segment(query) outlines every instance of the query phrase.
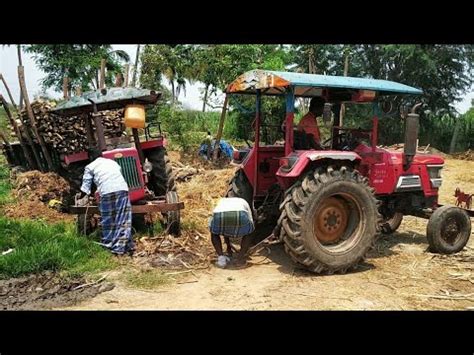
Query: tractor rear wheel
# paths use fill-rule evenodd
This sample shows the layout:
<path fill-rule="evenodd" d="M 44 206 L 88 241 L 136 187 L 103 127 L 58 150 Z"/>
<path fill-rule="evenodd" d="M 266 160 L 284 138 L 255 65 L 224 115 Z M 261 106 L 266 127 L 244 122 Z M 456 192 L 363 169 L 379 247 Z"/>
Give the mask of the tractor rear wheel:
<path fill-rule="evenodd" d="M 431 216 L 427 225 L 427 237 L 431 251 L 436 253 L 447 254 L 455 253 L 461 251 L 467 243 L 470 237 L 471 231 L 471 222 L 467 213 L 460 208 L 452 206 L 443 206 L 436 209 Z"/>
<path fill-rule="evenodd" d="M 248 179 L 243 170 L 244 169 L 239 169 L 229 183 L 228 188 L 226 193 L 226 197 L 237 197 L 245 199 L 249 204 L 252 208 L 253 189 Z"/>
<path fill-rule="evenodd" d="M 399 212 L 395 212 L 391 217 L 385 217 L 382 222 L 382 233 L 386 234 L 390 234 L 396 231 L 399 227 L 400 226 L 403 219 L 403 214 Z"/>
<path fill-rule="evenodd" d="M 378 203 L 374 195 L 374 191 L 368 184 L 368 180 L 349 167 L 342 167 L 338 169 L 328 167 L 311 171 L 301 180 L 296 183 L 288 190 L 280 207 L 281 213 L 276 230 L 280 230 L 280 239 L 284 241 L 286 251 L 294 261 L 315 273 L 344 273 L 361 262 L 375 241 L 379 226 L 380 215 L 378 211 Z"/>
<path fill-rule="evenodd" d="M 156 196 L 165 196 L 168 191 L 176 191 L 175 177 L 172 171 L 171 163 L 164 147 L 160 147 L 145 153 L 153 168 L 150 174 L 150 185 L 152 189 Z"/>

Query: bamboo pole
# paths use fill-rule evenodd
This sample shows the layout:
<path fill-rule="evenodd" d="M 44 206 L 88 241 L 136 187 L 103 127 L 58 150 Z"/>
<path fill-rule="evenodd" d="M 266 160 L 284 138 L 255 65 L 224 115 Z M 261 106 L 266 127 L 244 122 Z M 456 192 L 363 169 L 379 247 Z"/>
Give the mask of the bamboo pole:
<path fill-rule="evenodd" d="M 44 141 L 37 128 L 35 119 L 33 111 L 30 104 L 28 95 L 26 87 L 24 72 L 24 67 L 20 65 L 18 68 L 18 72 L 21 90 L 23 94 L 23 98 L 25 102 L 25 105 L 30 122 L 33 131 L 40 146 L 44 156 L 46 160 L 49 171 L 54 171 L 54 168 L 51 157 L 47 149 Z"/>
<path fill-rule="evenodd" d="M 229 96 L 227 95 L 226 94 L 223 106 L 219 124 L 218 130 L 214 147 L 213 158 L 214 161 L 217 160 L 218 155 L 218 151 L 223 130 L 224 124 L 227 108 Z"/>
<path fill-rule="evenodd" d="M 36 165 L 27 148 L 26 144 L 23 139 L 22 132 L 21 128 L 18 125 L 15 120 L 12 116 L 7 103 L 5 99 L 4 99 L 2 95 L 0 95 L 0 104 L 3 105 L 5 111 L 9 120 L 11 125 L 12 125 L 14 132 L 17 137 L 22 149 L 28 164 L 31 169 L 35 169 Z"/>
<path fill-rule="evenodd" d="M 10 90 L 2 74 L 0 74 L 0 79 L 3 83 L 4 85 L 10 100 L 12 104 L 16 111 L 18 111 L 18 108 L 14 100 Z"/>

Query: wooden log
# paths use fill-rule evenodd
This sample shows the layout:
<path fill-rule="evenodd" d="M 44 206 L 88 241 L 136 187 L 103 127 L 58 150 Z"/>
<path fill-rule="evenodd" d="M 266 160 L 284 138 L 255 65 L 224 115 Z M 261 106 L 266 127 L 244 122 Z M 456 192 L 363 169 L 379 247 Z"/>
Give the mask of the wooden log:
<path fill-rule="evenodd" d="M 49 171 L 54 171 L 54 169 L 50 154 L 45 145 L 44 141 L 42 137 L 39 133 L 36 124 L 35 118 L 29 100 L 25 82 L 24 69 L 21 64 L 18 68 L 18 72 L 20 84 L 20 88 L 23 94 L 23 97 L 32 129 L 41 148 L 44 156 L 46 160 Z M 32 149 L 35 151 L 35 147 L 33 145 Z M 37 161 L 41 162 L 38 156 Z"/>

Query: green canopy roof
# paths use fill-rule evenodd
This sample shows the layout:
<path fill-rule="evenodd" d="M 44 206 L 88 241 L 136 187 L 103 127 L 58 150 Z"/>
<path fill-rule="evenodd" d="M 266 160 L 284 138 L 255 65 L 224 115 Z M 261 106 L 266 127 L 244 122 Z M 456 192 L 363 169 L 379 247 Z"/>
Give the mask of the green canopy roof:
<path fill-rule="evenodd" d="M 127 105 L 132 103 L 139 104 L 155 104 L 160 97 L 162 93 L 151 90 L 128 87 L 125 88 L 118 87 L 112 88 L 87 92 L 80 96 L 75 96 L 68 100 L 61 103 L 50 111 L 62 115 L 74 115 L 82 113 L 93 112 L 93 102 L 96 104 L 99 111 L 104 110 L 123 108 Z"/>

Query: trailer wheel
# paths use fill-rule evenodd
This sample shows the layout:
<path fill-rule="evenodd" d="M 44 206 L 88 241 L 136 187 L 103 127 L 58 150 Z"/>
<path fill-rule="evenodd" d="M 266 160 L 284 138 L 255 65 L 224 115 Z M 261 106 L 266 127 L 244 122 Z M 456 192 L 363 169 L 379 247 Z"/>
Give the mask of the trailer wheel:
<path fill-rule="evenodd" d="M 179 236 L 181 231 L 180 226 L 180 210 L 170 211 L 164 213 L 166 220 L 166 229 L 167 233 L 175 236 Z M 168 191 L 166 195 L 166 203 L 178 203 L 179 199 L 176 191 Z"/>
<path fill-rule="evenodd" d="M 253 190 L 251 185 L 243 170 L 244 169 L 239 169 L 235 174 L 229 183 L 228 188 L 226 193 L 226 197 L 237 197 L 245 199 L 252 207 Z"/>
<path fill-rule="evenodd" d="M 431 251 L 436 253 L 447 254 L 455 253 L 461 251 L 467 243 L 470 237 L 471 231 L 471 222 L 467 213 L 458 207 L 450 206 L 443 206 L 436 209 L 429 219 L 427 226 L 427 237 Z"/>
<path fill-rule="evenodd" d="M 280 207 L 281 215 L 278 222 L 280 227 L 280 237 L 284 242 L 286 251 L 294 261 L 315 273 L 344 273 L 361 262 L 375 241 L 381 217 L 378 211 L 378 202 L 375 197 L 373 189 L 369 187 L 367 179 L 361 176 L 359 172 L 348 167 L 342 167 L 338 170 L 328 167 L 309 172 L 306 176 L 291 187 Z"/>
<path fill-rule="evenodd" d="M 76 218 L 76 229 L 79 234 L 86 236 L 88 236 L 94 232 L 97 228 L 97 223 L 95 223 L 95 221 L 94 217 L 86 214 L 78 214 Z"/>
<path fill-rule="evenodd" d="M 152 189 L 156 196 L 165 196 L 168 191 L 176 191 L 175 178 L 172 169 L 171 163 L 164 147 L 160 147 L 150 151 L 146 153 L 149 160 L 153 167 L 152 171 L 150 174 L 150 185 Z"/>
<path fill-rule="evenodd" d="M 388 218 L 384 218 L 382 222 L 382 233 L 386 234 L 390 234 L 396 231 L 399 227 L 400 226 L 403 219 L 403 214 L 399 212 L 395 212 L 392 216 Z"/>

